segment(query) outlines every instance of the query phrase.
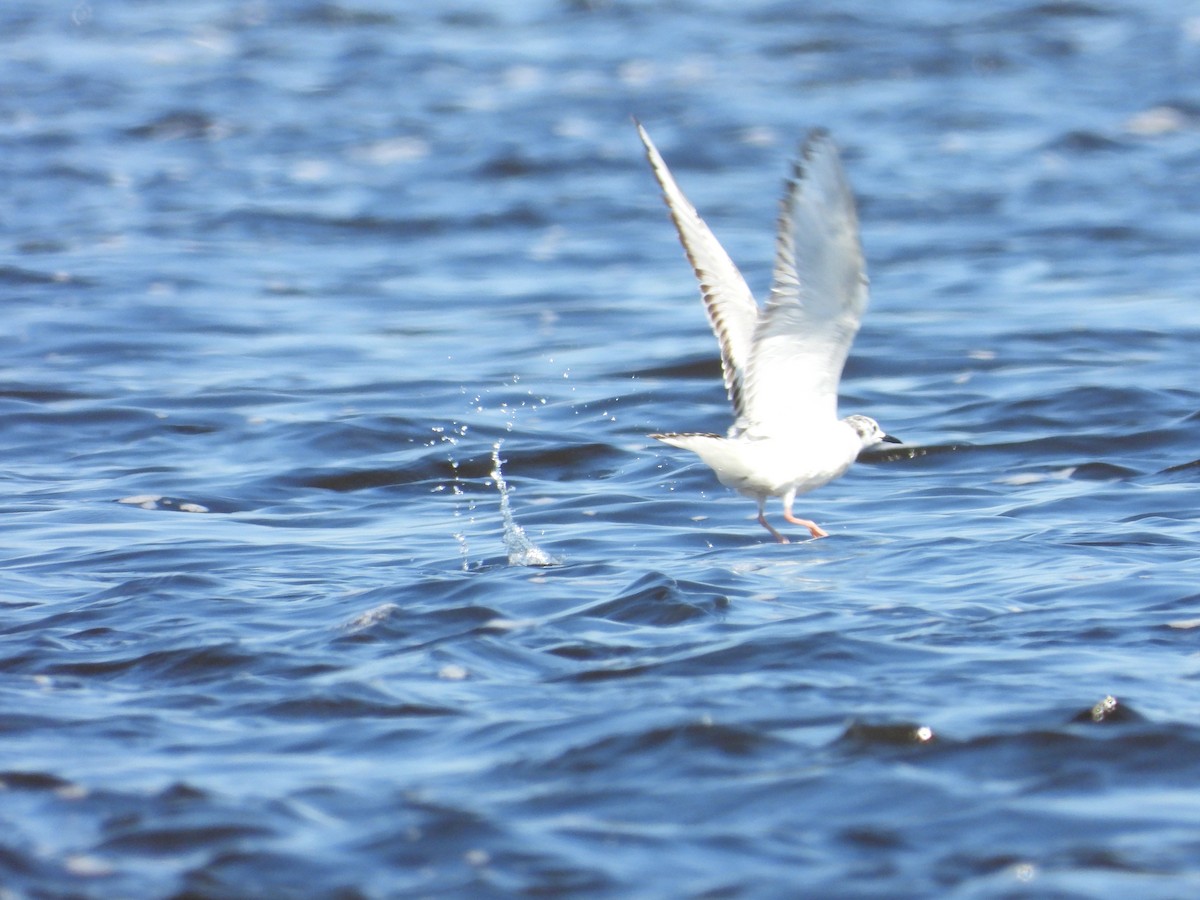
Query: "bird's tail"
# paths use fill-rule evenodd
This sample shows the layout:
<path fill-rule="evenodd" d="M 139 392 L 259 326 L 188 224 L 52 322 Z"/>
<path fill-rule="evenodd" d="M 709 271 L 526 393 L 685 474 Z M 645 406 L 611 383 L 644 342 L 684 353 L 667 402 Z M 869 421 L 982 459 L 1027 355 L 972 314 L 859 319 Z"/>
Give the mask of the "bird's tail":
<path fill-rule="evenodd" d="M 714 440 L 725 440 L 721 436 L 709 433 L 654 433 L 647 436 L 675 447 L 695 452 L 698 445 L 705 444 Z"/>

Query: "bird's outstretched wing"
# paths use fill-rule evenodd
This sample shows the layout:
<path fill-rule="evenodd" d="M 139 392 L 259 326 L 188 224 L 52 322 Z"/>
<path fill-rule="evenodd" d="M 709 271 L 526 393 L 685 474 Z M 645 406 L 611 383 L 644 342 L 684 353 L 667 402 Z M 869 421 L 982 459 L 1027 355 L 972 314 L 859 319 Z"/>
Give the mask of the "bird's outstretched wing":
<path fill-rule="evenodd" d="M 744 402 L 746 370 L 751 357 L 755 332 L 758 326 L 759 308 L 741 273 L 675 182 L 669 170 L 645 129 L 636 123 L 653 172 L 660 186 L 683 247 L 699 282 L 708 319 L 720 345 L 724 382 L 738 418 L 745 416 Z"/>
<path fill-rule="evenodd" d="M 779 216 L 772 289 L 753 337 L 751 350 L 742 375 L 740 416 L 734 431 L 751 435 L 803 434 L 809 427 L 836 419 L 838 386 L 846 358 L 868 302 L 868 285 L 853 195 L 842 168 L 837 148 L 827 132 L 817 129 L 810 134 L 788 180 Z"/>

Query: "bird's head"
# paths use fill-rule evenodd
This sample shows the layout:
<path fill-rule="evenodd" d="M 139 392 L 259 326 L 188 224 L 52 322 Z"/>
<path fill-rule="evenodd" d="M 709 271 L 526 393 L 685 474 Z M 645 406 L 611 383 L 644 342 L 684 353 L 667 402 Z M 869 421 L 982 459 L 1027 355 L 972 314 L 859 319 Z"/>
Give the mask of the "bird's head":
<path fill-rule="evenodd" d="M 843 420 L 858 436 L 864 450 L 882 442 L 893 443 L 903 443 L 900 439 L 885 433 L 876 421 L 869 417 L 861 415 L 850 415 Z"/>

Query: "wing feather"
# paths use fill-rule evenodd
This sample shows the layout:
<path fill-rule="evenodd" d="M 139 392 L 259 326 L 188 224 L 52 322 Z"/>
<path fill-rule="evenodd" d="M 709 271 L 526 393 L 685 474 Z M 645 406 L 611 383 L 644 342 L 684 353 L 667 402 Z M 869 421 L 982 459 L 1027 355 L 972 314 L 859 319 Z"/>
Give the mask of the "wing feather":
<path fill-rule="evenodd" d="M 758 321 L 741 381 L 742 410 L 734 432 L 769 435 L 803 432 L 812 425 L 837 418 L 837 389 L 844 364 L 868 302 L 868 285 L 853 194 L 843 171 L 836 146 L 825 130 L 814 130 L 808 137 L 787 184 L 779 215 L 772 288 L 763 314 Z"/>
<path fill-rule="evenodd" d="M 675 182 L 667 166 L 644 128 L 637 122 L 638 132 L 643 143 L 653 172 L 659 184 L 686 255 L 697 277 L 710 325 L 720 345 L 724 383 L 738 418 L 744 417 L 746 367 L 751 357 L 760 309 L 741 273 Z"/>

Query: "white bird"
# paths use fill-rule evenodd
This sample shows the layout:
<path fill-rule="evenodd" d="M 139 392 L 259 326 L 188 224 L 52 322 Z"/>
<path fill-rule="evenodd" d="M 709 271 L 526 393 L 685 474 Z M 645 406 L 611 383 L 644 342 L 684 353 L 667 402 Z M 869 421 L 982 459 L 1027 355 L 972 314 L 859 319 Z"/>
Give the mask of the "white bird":
<path fill-rule="evenodd" d="M 736 418 L 726 437 L 695 432 L 649 435 L 672 446 L 695 452 L 723 484 L 758 501 L 758 522 L 783 544 L 789 541 L 765 519 L 766 498 L 781 497 L 786 521 L 806 527 L 814 539 L 828 536 L 815 522 L 792 515 L 794 499 L 842 475 L 864 450 L 882 441 L 900 443 L 868 416 L 854 415 L 838 420 L 837 391 L 844 363 L 868 302 L 868 286 L 854 200 L 833 140 L 825 130 L 812 130 L 787 182 L 779 214 L 772 285 L 766 304 L 760 308 L 736 266 L 680 189 L 641 123 L 636 125 L 685 251 L 699 281 L 705 309 L 720 346 L 724 381 Z"/>

